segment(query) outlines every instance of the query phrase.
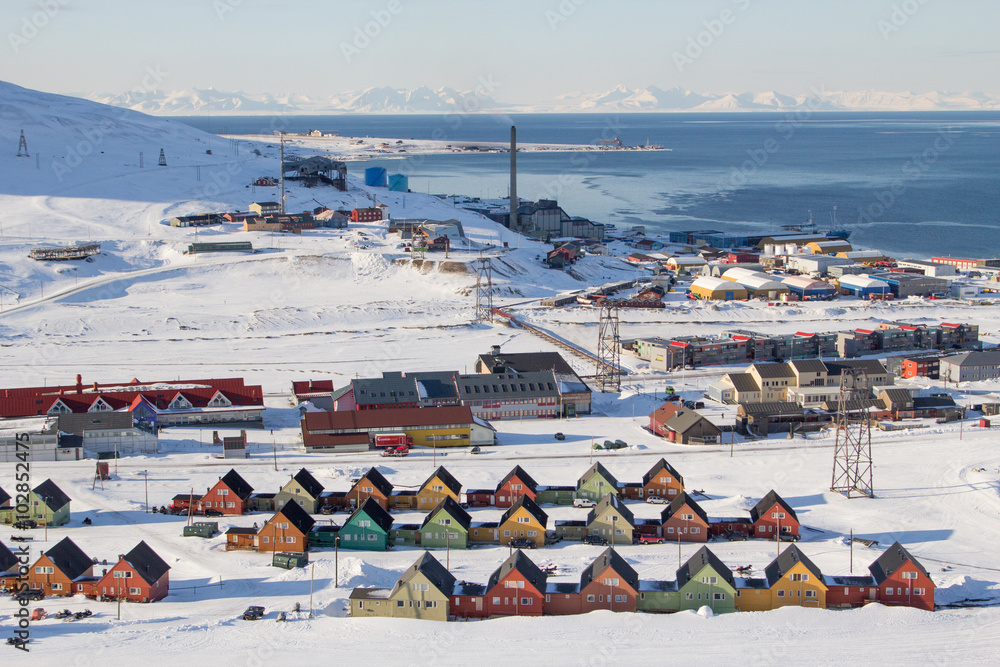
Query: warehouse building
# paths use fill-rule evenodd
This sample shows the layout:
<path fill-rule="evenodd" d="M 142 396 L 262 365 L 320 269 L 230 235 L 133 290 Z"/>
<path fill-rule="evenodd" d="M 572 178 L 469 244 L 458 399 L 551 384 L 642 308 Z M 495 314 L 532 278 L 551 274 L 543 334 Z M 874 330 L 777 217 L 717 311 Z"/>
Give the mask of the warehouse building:
<path fill-rule="evenodd" d="M 414 446 L 435 447 L 450 447 L 492 444 L 494 431 L 488 424 L 474 418 L 471 409 L 465 406 L 402 408 L 387 410 L 359 410 L 339 412 L 307 412 L 301 422 L 303 441 L 307 451 L 313 450 L 330 449 L 337 451 L 363 451 L 368 449 L 367 442 L 370 436 L 381 433 L 404 433 L 412 438 Z"/>
<path fill-rule="evenodd" d="M 841 278 L 839 284 L 842 293 L 852 295 L 861 298 L 869 298 L 873 295 L 883 297 L 892 293 L 891 289 L 888 283 L 882 280 L 876 279 L 865 274 L 859 275 L 846 275 Z"/>
<path fill-rule="evenodd" d="M 702 300 L 744 300 L 750 297 L 746 288 L 740 283 L 720 278 L 703 276 L 695 280 L 690 286 L 689 293 Z"/>
<path fill-rule="evenodd" d="M 786 266 L 789 270 L 793 270 L 803 274 L 818 276 L 824 276 L 830 273 L 831 267 L 846 266 L 852 266 L 854 261 L 844 258 L 826 255 L 794 255 L 788 257 L 786 261 Z"/>
<path fill-rule="evenodd" d="M 771 299 L 777 299 L 782 295 L 791 292 L 788 287 L 775 280 L 769 275 L 764 273 L 749 271 L 745 269 L 736 268 L 726 271 L 722 276 L 723 280 L 736 282 L 744 286 L 751 297 Z"/>
<path fill-rule="evenodd" d="M 789 276 L 782 280 L 782 283 L 789 289 L 791 293 L 796 295 L 802 300 L 820 300 L 831 299 L 835 297 L 837 293 L 837 289 L 828 283 L 800 276 Z"/>
<path fill-rule="evenodd" d="M 912 296 L 929 296 L 933 294 L 945 294 L 949 288 L 949 281 L 939 278 L 909 273 L 894 273 L 879 273 L 872 276 L 887 283 L 895 298 L 906 298 Z"/>
<path fill-rule="evenodd" d="M 897 261 L 897 268 L 916 269 L 922 271 L 924 275 L 932 277 L 949 277 L 957 275 L 957 270 L 953 265 L 921 260 L 906 259 Z"/>
<path fill-rule="evenodd" d="M 853 251 L 853 247 L 846 241 L 837 239 L 831 240 L 807 243 L 805 247 L 810 253 L 820 255 L 836 255 L 842 252 L 849 252 Z"/>
<path fill-rule="evenodd" d="M 856 251 L 843 252 L 837 253 L 837 257 L 848 259 L 860 264 L 872 264 L 884 261 L 887 259 L 880 251 L 872 250 L 854 250 Z"/>

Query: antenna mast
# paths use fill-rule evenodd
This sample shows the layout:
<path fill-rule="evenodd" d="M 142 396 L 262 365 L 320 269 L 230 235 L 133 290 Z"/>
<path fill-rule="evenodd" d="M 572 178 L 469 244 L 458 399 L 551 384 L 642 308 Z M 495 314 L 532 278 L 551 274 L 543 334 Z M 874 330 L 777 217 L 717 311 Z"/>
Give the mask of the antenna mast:
<path fill-rule="evenodd" d="M 832 478 L 830 490 L 843 494 L 848 498 L 863 497 L 874 498 L 871 446 L 871 425 L 868 403 L 870 393 L 869 378 L 863 369 L 851 368 L 842 371 L 837 418 L 837 427 Z"/>

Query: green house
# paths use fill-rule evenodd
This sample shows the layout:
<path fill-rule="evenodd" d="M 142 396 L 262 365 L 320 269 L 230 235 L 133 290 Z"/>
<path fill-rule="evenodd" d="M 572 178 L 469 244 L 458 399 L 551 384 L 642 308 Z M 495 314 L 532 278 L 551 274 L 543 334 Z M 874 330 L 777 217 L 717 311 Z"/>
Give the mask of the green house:
<path fill-rule="evenodd" d="M 22 519 L 28 519 L 36 521 L 39 525 L 60 526 L 67 524 L 70 519 L 70 499 L 51 479 L 47 479 L 28 493 L 27 501 L 29 510 L 27 516 L 18 515 L 14 506 L 4 507 L 0 512 L 0 522 L 9 524 Z"/>
<path fill-rule="evenodd" d="M 535 500 L 538 505 L 548 504 L 557 505 L 572 505 L 576 497 L 576 486 L 538 486 Z"/>
<path fill-rule="evenodd" d="M 433 508 L 427 516 L 420 528 L 420 544 L 425 548 L 450 548 L 465 549 L 468 545 L 471 517 L 452 497 L 446 497 Z"/>
<path fill-rule="evenodd" d="M 609 494 L 618 494 L 618 481 L 599 461 L 580 477 L 576 486 L 576 498 L 589 499 L 597 502 Z"/>
<path fill-rule="evenodd" d="M 677 572 L 677 588 L 679 595 L 679 610 L 695 610 L 707 605 L 716 613 L 735 612 L 735 581 L 731 570 L 706 547 L 701 547 Z"/>
<path fill-rule="evenodd" d="M 640 580 L 639 590 L 636 597 L 636 610 L 654 613 L 663 613 L 679 611 L 679 595 L 676 581 Z"/>
<path fill-rule="evenodd" d="M 610 544 L 617 545 L 632 544 L 635 521 L 633 514 L 624 503 L 615 494 L 607 494 L 601 500 L 588 514 L 586 526 L 586 534 L 606 538 Z"/>
<path fill-rule="evenodd" d="M 340 541 L 340 548 L 347 549 L 377 551 L 385 551 L 388 547 L 389 533 L 393 523 L 393 519 L 389 513 L 380 506 L 376 500 L 369 498 L 347 520 L 339 531 Z"/>

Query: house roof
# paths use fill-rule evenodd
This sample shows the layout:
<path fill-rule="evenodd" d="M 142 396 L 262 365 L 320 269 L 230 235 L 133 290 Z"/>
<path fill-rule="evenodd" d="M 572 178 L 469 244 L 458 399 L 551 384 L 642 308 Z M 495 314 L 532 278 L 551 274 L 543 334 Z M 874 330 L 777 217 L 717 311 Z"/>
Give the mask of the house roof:
<path fill-rule="evenodd" d="M 943 408 L 955 408 L 957 406 L 954 400 L 951 396 L 930 396 L 926 397 L 919 397 L 913 398 L 913 408 L 917 410 Z"/>
<path fill-rule="evenodd" d="M 799 359 L 788 362 L 791 367 L 796 371 L 800 373 L 827 373 L 827 366 L 819 359 Z"/>
<path fill-rule="evenodd" d="M 888 372 L 883 364 L 877 360 L 869 360 L 859 359 L 857 360 L 852 360 L 832 361 L 824 362 L 831 376 L 839 376 L 846 370 L 854 368 L 865 371 L 868 375 L 886 375 Z"/>
<path fill-rule="evenodd" d="M 426 487 L 436 478 L 440 480 L 444 485 L 456 495 L 460 495 L 462 486 L 460 482 L 446 470 L 443 466 L 439 466 L 427 479 L 420 487 L 421 491 Z"/>
<path fill-rule="evenodd" d="M 811 560 L 806 557 L 796 545 L 792 544 L 787 548 L 765 568 L 765 574 L 769 587 L 773 587 L 778 580 L 792 569 L 796 564 L 801 562 L 818 581 L 822 582 L 823 576 L 821 571 Z"/>
<path fill-rule="evenodd" d="M 445 596 L 451 596 L 457 579 L 426 550 L 403 574 L 396 583 L 392 592 L 395 593 L 407 583 L 418 572 L 422 574 Z"/>
<path fill-rule="evenodd" d="M 752 522 L 758 521 L 762 514 L 770 510 L 776 503 L 780 505 L 790 517 L 798 521 L 795 511 L 772 489 L 750 510 L 750 515 Z"/>
<path fill-rule="evenodd" d="M 427 515 L 421 525 L 422 528 L 430 523 L 433 517 L 442 511 L 446 513 L 461 526 L 464 530 L 468 531 L 471 524 L 471 515 L 464 509 L 451 497 L 447 496 L 436 505 Z"/>
<path fill-rule="evenodd" d="M 232 534 L 235 535 L 254 535 L 258 533 L 258 529 L 251 527 L 232 527 L 227 530 L 225 534 L 228 535 Z"/>
<path fill-rule="evenodd" d="M 552 371 L 558 375 L 577 375 L 572 368 L 558 352 L 537 352 L 533 353 L 517 353 L 483 354 L 479 355 L 479 359 L 485 367 L 496 373 L 496 369 L 504 369 L 499 372 L 512 372 L 517 373 L 547 371 Z"/>
<path fill-rule="evenodd" d="M 514 514 L 518 510 L 523 507 L 536 519 L 541 526 L 545 527 L 547 524 L 547 515 L 529 496 L 521 496 L 502 516 L 500 522 L 501 525 L 507 522 Z"/>
<path fill-rule="evenodd" d="M 755 377 L 749 373 L 744 372 L 742 373 L 730 373 L 727 375 L 735 390 L 741 392 L 760 392 L 760 388 Z"/>
<path fill-rule="evenodd" d="M 12 498 L 9 494 L 0 487 L 0 506 L 4 505 Z"/>
<path fill-rule="evenodd" d="M 512 554 L 491 574 L 487 586 L 487 590 L 492 590 L 506 576 L 512 571 L 516 571 L 536 588 L 540 593 L 545 594 L 547 575 L 539 569 L 537 565 L 519 549 Z"/>
<path fill-rule="evenodd" d="M 584 483 L 596 474 L 598 474 L 611 484 L 613 488 L 618 488 L 618 480 L 599 462 L 597 462 L 588 469 L 578 480 L 576 487 L 578 489 L 582 487 Z"/>
<path fill-rule="evenodd" d="M 731 569 L 727 566 L 712 552 L 706 547 L 702 547 L 677 570 L 677 584 L 679 589 L 684 586 L 706 566 L 710 566 L 718 576 L 731 586 L 735 587 L 735 581 Z"/>
<path fill-rule="evenodd" d="M 662 471 L 666 471 L 683 486 L 683 478 L 680 473 L 663 458 L 661 458 L 648 472 L 644 474 L 642 481 L 643 485 L 647 484 Z"/>
<path fill-rule="evenodd" d="M 96 429 L 127 429 L 133 427 L 133 412 L 85 412 L 81 413 L 62 414 L 58 416 L 58 430 L 82 437 L 85 430 Z"/>
<path fill-rule="evenodd" d="M 131 566 L 133 570 L 149 584 L 154 584 L 172 568 L 152 550 L 143 540 L 121 558 Z"/>
<path fill-rule="evenodd" d="M 220 481 L 224 483 L 235 494 L 242 500 L 246 500 L 250 496 L 253 491 L 253 487 L 248 484 L 233 468 L 226 475 L 222 477 Z"/>
<path fill-rule="evenodd" d="M 929 574 L 919 562 L 898 542 L 895 542 L 868 568 L 877 584 L 881 584 L 907 562 L 912 563 L 925 577 L 930 578 Z"/>
<path fill-rule="evenodd" d="M 794 374 L 791 369 L 786 363 L 780 362 L 772 363 L 756 363 L 751 365 L 750 369 L 755 370 L 758 376 L 762 378 L 772 379 L 777 378 L 793 378 Z"/>
<path fill-rule="evenodd" d="M 416 384 L 420 399 L 440 400 L 449 399 L 457 401 L 459 396 L 456 381 L 457 371 L 444 371 L 440 372 L 419 372 L 409 373 L 405 376 L 412 378 Z"/>
<path fill-rule="evenodd" d="M 804 414 L 804 409 L 800 404 L 789 402 L 776 401 L 774 402 L 752 403 L 740 403 L 739 406 L 743 414 L 755 416 L 762 415 L 799 415 Z"/>
<path fill-rule="evenodd" d="M 634 513 L 613 493 L 609 493 L 588 513 L 587 524 L 588 526 L 594 522 L 598 516 L 602 514 L 610 508 L 614 508 L 627 522 L 631 526 L 635 525 Z"/>
<path fill-rule="evenodd" d="M 57 511 L 72 500 L 50 479 L 48 479 L 43 482 L 33 489 L 34 493 L 43 501 L 50 510 Z"/>
<path fill-rule="evenodd" d="M 650 416 L 655 421 L 659 423 L 664 423 L 678 411 L 682 409 L 683 406 L 673 401 L 667 401 L 654 411 Z"/>
<path fill-rule="evenodd" d="M 345 522 L 345 526 L 361 514 L 365 515 L 377 524 L 386 533 L 390 530 L 394 520 L 390 514 L 374 499 L 369 497 L 365 501 L 361 506 L 357 508 Z"/>
<path fill-rule="evenodd" d="M 549 370 L 535 372 L 491 374 L 477 374 L 459 375 L 456 380 L 460 399 L 465 400 L 487 400 L 495 398 L 545 398 L 559 395 L 559 387 L 554 374 Z"/>
<path fill-rule="evenodd" d="M 639 580 L 637 572 L 613 549 L 609 547 L 604 550 L 581 574 L 580 587 L 582 591 L 609 566 L 636 591 L 639 587 Z"/>
<path fill-rule="evenodd" d="M 364 378 L 352 380 L 356 405 L 367 405 L 407 403 L 417 403 L 420 399 L 415 380 L 410 377 L 403 377 L 401 373 L 384 373 L 382 378 Z"/>
<path fill-rule="evenodd" d="M 352 490 L 358 486 L 362 481 L 367 480 L 381 493 L 387 497 L 392 494 L 393 486 L 375 467 L 371 467 L 365 474 L 352 488 Z"/>
<path fill-rule="evenodd" d="M 498 491 L 516 476 L 523 483 L 533 492 L 537 492 L 537 482 L 520 467 L 520 465 L 516 465 L 501 481 L 496 487 L 496 491 Z"/>
<path fill-rule="evenodd" d="M 335 412 L 309 412 L 305 414 L 304 419 L 306 430 L 313 433 L 327 433 L 348 432 L 378 428 L 401 428 L 419 426 L 438 426 L 448 424 L 473 424 L 472 410 L 467 406 L 442 406 L 444 407 L 402 408 L 387 410 L 355 410 Z"/>
<path fill-rule="evenodd" d="M 303 534 L 308 534 L 315 523 L 315 521 L 304 509 L 294 502 L 287 502 L 279 509 L 271 520 L 272 521 L 280 515 L 286 519 Z"/>
<path fill-rule="evenodd" d="M 717 434 L 721 433 L 721 429 L 694 410 L 686 409 L 678 412 L 665 423 L 665 427 L 673 431 L 683 434 L 698 426 L 704 431 L 714 432 Z"/>
<path fill-rule="evenodd" d="M 70 538 L 66 537 L 44 553 L 62 573 L 66 575 L 71 581 L 82 575 L 92 567 L 93 563 L 92 559 L 83 552 Z"/>
<path fill-rule="evenodd" d="M 19 559 L 0 541 L 0 573 L 5 573 L 11 571 L 19 563 Z"/>
<path fill-rule="evenodd" d="M 707 514 L 699 504 L 685 492 L 681 491 L 661 513 L 661 523 L 664 523 L 680 511 L 686 506 L 705 523 L 709 523 L 709 519 Z"/>
<path fill-rule="evenodd" d="M 970 367 L 984 365 L 988 365 L 993 366 L 1000 365 L 1000 351 L 996 350 L 989 350 L 985 351 L 970 351 L 948 356 L 941 359 L 941 364 L 945 363 L 962 367 Z"/>
<path fill-rule="evenodd" d="M 308 495 L 314 499 L 319 497 L 324 488 L 304 467 L 292 478 L 306 491 Z"/>
<path fill-rule="evenodd" d="M 884 389 L 882 393 L 888 401 L 885 408 L 901 408 L 905 409 L 913 407 L 914 403 L 914 399 L 910 391 L 906 389 L 896 388 Z"/>

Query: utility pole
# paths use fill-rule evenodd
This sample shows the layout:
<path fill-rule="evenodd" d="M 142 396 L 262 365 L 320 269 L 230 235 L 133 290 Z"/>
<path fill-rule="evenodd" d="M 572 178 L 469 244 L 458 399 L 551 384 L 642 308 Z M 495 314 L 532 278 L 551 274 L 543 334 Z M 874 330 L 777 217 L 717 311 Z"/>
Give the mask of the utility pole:
<path fill-rule="evenodd" d="M 149 512 L 148 505 L 148 470 L 144 470 L 144 475 L 145 497 L 145 512 L 147 513 Z"/>
<path fill-rule="evenodd" d="M 284 132 L 279 132 L 280 150 L 280 164 L 279 168 L 280 186 L 280 213 L 285 214 L 285 196 L 284 163 Z"/>
<path fill-rule="evenodd" d="M 340 536 L 338 535 L 334 537 L 335 555 L 335 588 L 339 588 L 339 552 Z"/>
<path fill-rule="evenodd" d="M 272 442 L 273 446 L 274 466 L 274 470 L 277 471 L 278 469 L 277 465 L 276 450 L 276 439 L 274 435 L 272 429 Z"/>
<path fill-rule="evenodd" d="M 311 619 L 313 616 L 313 599 L 314 577 L 314 573 L 315 563 L 311 563 L 310 586 L 309 618 Z"/>

